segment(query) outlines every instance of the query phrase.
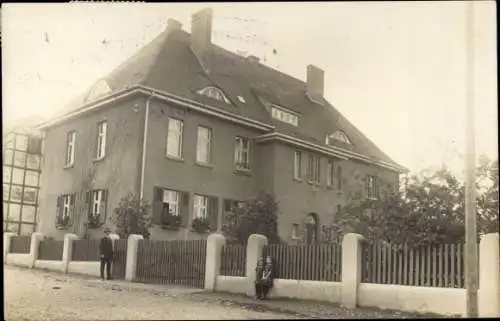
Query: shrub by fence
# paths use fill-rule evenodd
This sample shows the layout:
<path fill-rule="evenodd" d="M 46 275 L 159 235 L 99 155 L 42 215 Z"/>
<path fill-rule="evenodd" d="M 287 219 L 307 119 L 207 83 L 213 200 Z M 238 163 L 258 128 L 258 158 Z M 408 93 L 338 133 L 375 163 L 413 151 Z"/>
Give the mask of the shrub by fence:
<path fill-rule="evenodd" d="M 30 252 L 31 237 L 29 236 L 14 236 L 11 238 L 10 253 L 29 254 Z"/>
<path fill-rule="evenodd" d="M 465 283 L 465 271 L 464 250 L 462 244 L 444 244 L 414 248 L 404 245 L 385 244 L 374 242 L 363 245 L 363 265 L 362 283 L 395 284 L 413 286 L 442 287 L 463 288 Z"/>
<path fill-rule="evenodd" d="M 141 240 L 138 245 L 137 262 L 137 270 L 136 281 L 160 284 L 166 284 L 189 285 L 202 288 L 204 287 L 207 240 L 178 241 Z"/>
<path fill-rule="evenodd" d="M 99 261 L 99 244 L 100 240 L 94 239 L 84 239 L 82 240 L 77 240 L 73 241 L 72 256 L 71 261 Z"/>
<path fill-rule="evenodd" d="M 221 262 L 220 275 L 231 276 L 239 276 L 244 277 L 246 273 L 246 245 L 227 245 L 223 247 L 221 255 Z"/>
<path fill-rule="evenodd" d="M 43 260 L 54 260 L 58 261 L 62 260 L 64 244 L 64 241 L 50 240 L 42 240 L 39 245 L 38 259 Z"/>
<path fill-rule="evenodd" d="M 269 255 L 274 258 L 276 265 L 276 278 L 285 279 L 310 280 L 321 281 L 328 281 L 341 282 L 341 244 L 326 244 L 304 245 L 272 244 L 266 247 L 264 251 L 265 255 Z"/>

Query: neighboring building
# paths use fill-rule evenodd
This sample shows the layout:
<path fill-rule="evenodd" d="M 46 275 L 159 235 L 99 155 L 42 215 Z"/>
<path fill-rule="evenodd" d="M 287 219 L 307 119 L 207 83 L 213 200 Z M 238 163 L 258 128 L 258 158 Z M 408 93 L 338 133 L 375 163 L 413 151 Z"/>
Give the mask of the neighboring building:
<path fill-rule="evenodd" d="M 316 239 L 322 225 L 330 224 L 340 206 L 367 197 L 376 198 L 397 187 L 398 174 L 406 170 L 389 158 L 324 99 L 324 72 L 315 66 L 308 66 L 306 83 L 263 65 L 254 57 L 244 58 L 211 43 L 212 11 L 205 9 L 193 15 L 191 35 L 182 30 L 180 22 L 170 19 L 164 32 L 106 77 L 98 81 L 79 101 L 74 101 L 66 113 L 40 126 L 45 131 L 42 188 L 40 195 L 40 231 L 59 237 L 68 232 L 99 234 L 103 225 L 111 226 L 110 216 L 121 198 L 129 193 L 135 193 L 152 202 L 152 218 L 157 225 L 151 230 L 153 238 L 170 239 L 207 237 L 190 231 L 190 222 L 196 217 L 208 217 L 212 230 L 220 230 L 227 213 L 240 203 L 262 191 L 274 194 L 279 204 L 279 234 L 284 240 L 291 241 L 298 238 L 311 242 Z M 166 207 L 178 220 L 166 222 L 162 214 Z"/>
<path fill-rule="evenodd" d="M 3 136 L 3 231 L 13 232 L 22 235 L 28 235 L 35 231 L 37 216 L 38 196 L 40 187 L 39 182 L 41 157 L 42 139 L 41 134 L 35 131 L 18 128 Z"/>

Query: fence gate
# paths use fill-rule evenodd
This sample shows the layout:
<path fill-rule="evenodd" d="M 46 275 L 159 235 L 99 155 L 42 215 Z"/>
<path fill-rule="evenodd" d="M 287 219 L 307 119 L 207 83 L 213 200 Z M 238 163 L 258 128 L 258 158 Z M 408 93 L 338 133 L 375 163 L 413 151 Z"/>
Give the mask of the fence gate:
<path fill-rule="evenodd" d="M 137 269 L 136 281 L 149 283 L 166 284 L 183 285 L 198 288 L 204 288 L 206 252 L 206 240 L 174 241 L 140 240 L 138 246 Z"/>
<path fill-rule="evenodd" d="M 114 244 L 115 256 L 112 266 L 112 274 L 115 279 L 124 279 L 125 277 L 126 264 L 127 244 L 127 239 L 120 239 L 116 240 Z"/>

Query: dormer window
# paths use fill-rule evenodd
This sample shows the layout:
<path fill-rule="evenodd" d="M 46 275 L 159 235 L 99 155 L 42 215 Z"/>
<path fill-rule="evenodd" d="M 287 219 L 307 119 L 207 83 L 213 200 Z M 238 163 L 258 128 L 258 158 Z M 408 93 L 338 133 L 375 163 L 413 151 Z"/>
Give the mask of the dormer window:
<path fill-rule="evenodd" d="M 224 94 L 221 90 L 215 87 L 206 87 L 202 89 L 197 91 L 198 94 L 206 96 L 216 100 L 222 101 L 226 103 L 226 104 L 230 104 L 229 100 Z"/>
<path fill-rule="evenodd" d="M 326 144 L 329 145 L 334 145 L 334 141 L 339 141 L 345 144 L 349 144 L 350 145 L 351 143 L 349 139 L 345 133 L 341 131 L 337 131 L 332 134 L 326 136 Z"/>
<path fill-rule="evenodd" d="M 287 123 L 294 126 L 298 126 L 299 117 L 295 114 L 280 107 L 273 105 L 271 108 L 271 112 L 272 118 L 276 119 L 282 122 Z"/>

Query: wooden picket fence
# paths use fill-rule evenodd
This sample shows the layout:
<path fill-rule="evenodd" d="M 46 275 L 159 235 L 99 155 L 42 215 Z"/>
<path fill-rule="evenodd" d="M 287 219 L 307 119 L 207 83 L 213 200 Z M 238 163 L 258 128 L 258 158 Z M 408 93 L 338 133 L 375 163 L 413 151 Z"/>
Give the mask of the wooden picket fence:
<path fill-rule="evenodd" d="M 444 244 L 415 248 L 411 248 L 406 245 L 398 245 L 375 242 L 364 244 L 363 249 L 363 266 L 362 283 L 395 284 L 413 286 L 442 287 L 463 288 L 465 283 L 465 275 L 464 246 L 461 244 Z"/>
<path fill-rule="evenodd" d="M 72 256 L 71 261 L 99 261 L 99 246 L 100 240 L 96 239 L 84 239 L 82 240 L 77 240 L 73 241 L 72 250 Z"/>
<path fill-rule="evenodd" d="M 52 240 L 42 240 L 39 245 L 38 259 L 43 260 L 50 260 L 61 261 L 63 255 L 64 241 Z"/>
<path fill-rule="evenodd" d="M 246 273 L 246 245 L 227 245 L 222 248 L 221 258 L 221 262 L 220 275 L 231 276 L 239 276 L 244 277 Z"/>
<path fill-rule="evenodd" d="M 267 246 L 264 251 L 264 255 L 270 255 L 276 262 L 275 278 L 287 279 L 341 282 L 341 270 L 342 266 L 341 257 L 341 244 L 335 243 L 332 244 L 296 245 L 280 244 L 272 244 Z"/>
<path fill-rule="evenodd" d="M 148 283 L 184 285 L 200 288 L 204 288 L 207 240 L 174 241 L 142 240 L 138 243 L 137 264 L 137 270 L 136 281 Z"/>
<path fill-rule="evenodd" d="M 29 236 L 13 236 L 11 239 L 10 249 L 10 253 L 29 254 L 30 252 L 31 241 L 31 237 Z"/>

